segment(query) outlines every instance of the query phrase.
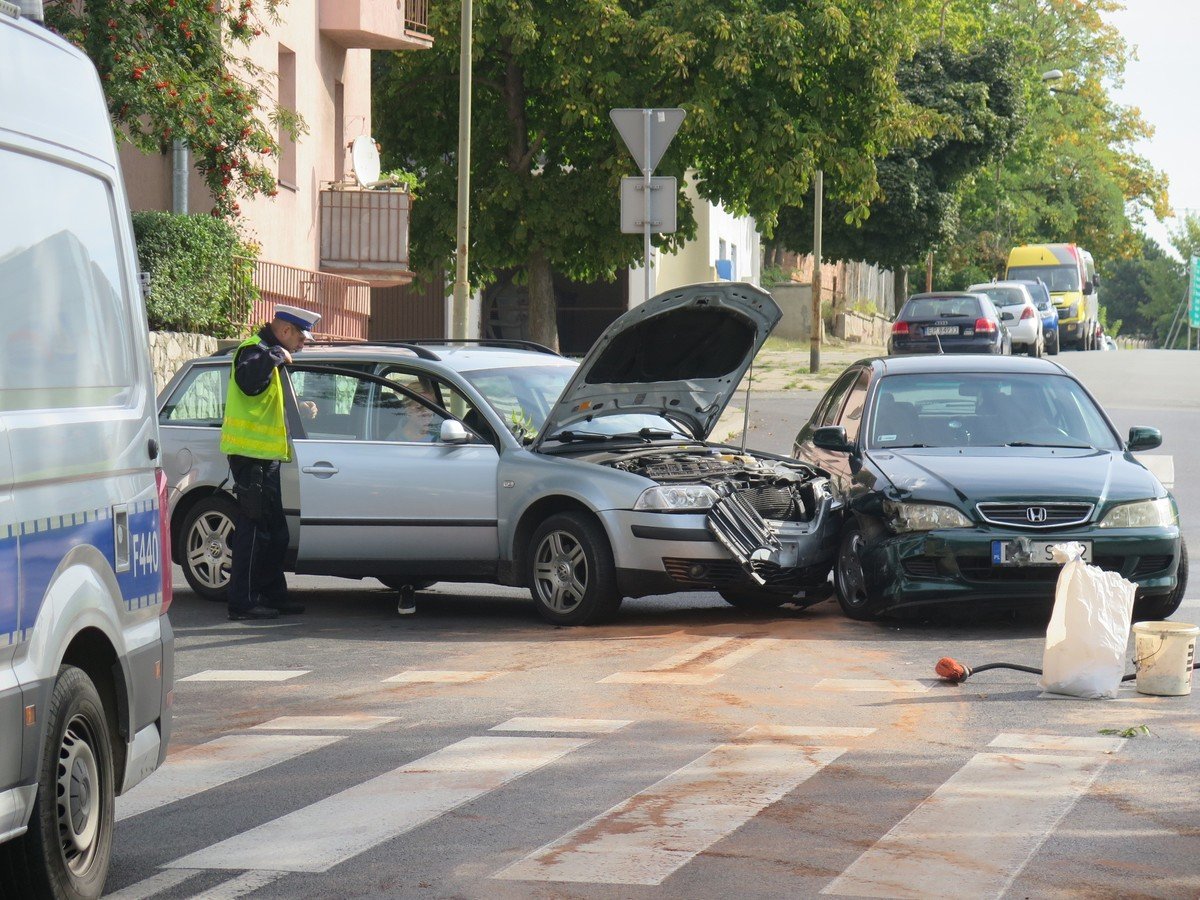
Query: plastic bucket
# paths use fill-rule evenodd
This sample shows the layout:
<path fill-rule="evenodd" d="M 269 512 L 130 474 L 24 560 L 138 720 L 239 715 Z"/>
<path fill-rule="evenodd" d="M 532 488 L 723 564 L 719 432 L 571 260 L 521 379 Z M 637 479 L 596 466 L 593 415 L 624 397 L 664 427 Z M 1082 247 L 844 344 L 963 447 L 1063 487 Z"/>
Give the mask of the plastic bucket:
<path fill-rule="evenodd" d="M 1167 696 L 1190 695 L 1196 642 L 1200 627 L 1193 624 L 1163 621 L 1135 622 L 1132 627 L 1135 638 L 1134 661 L 1136 668 L 1136 690 L 1143 694 Z"/>

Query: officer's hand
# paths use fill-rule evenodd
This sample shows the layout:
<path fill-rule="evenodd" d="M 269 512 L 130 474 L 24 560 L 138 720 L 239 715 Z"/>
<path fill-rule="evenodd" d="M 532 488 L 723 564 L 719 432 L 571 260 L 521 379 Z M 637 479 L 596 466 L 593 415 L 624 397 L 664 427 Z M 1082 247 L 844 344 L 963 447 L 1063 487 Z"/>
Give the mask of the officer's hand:
<path fill-rule="evenodd" d="M 300 409 L 306 414 L 309 419 L 315 419 L 317 416 L 319 411 L 318 406 L 314 401 L 308 400 L 301 402 L 299 405 Z"/>
<path fill-rule="evenodd" d="M 285 348 L 281 348 L 283 354 L 284 360 L 284 364 L 290 364 L 293 362 L 293 358 L 290 352 Z"/>

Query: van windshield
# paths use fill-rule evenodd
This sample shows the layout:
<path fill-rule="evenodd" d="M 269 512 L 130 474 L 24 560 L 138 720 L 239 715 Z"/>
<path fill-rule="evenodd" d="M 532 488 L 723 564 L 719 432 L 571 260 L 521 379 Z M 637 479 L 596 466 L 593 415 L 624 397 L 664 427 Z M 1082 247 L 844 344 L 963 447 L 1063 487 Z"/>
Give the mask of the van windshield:
<path fill-rule="evenodd" d="M 1053 293 L 1057 293 L 1080 290 L 1081 282 L 1078 267 L 1069 265 L 1058 266 L 1023 266 L 1011 267 L 1007 270 L 1006 278 L 1010 280 L 1029 280 L 1034 281 L 1041 279 Z"/>

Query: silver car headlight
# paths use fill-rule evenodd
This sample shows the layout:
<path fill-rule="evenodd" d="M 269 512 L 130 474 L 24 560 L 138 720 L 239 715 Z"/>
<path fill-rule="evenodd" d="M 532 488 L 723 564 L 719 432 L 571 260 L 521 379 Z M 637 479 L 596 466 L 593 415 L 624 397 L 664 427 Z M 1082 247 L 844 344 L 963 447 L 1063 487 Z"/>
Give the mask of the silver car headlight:
<path fill-rule="evenodd" d="M 715 491 L 705 485 L 691 484 L 680 484 L 676 485 L 659 485 L 646 489 L 638 498 L 634 505 L 634 510 L 645 511 L 690 511 L 707 510 L 717 501 L 718 497 Z"/>
<path fill-rule="evenodd" d="M 1098 525 L 1102 528 L 1136 528 L 1172 526 L 1178 524 L 1178 515 L 1174 502 L 1169 498 L 1151 499 L 1118 505 L 1108 511 Z"/>
<path fill-rule="evenodd" d="M 885 501 L 884 512 L 891 517 L 891 524 L 897 532 L 908 532 L 973 527 L 973 522 L 959 510 L 951 506 L 941 504 Z"/>

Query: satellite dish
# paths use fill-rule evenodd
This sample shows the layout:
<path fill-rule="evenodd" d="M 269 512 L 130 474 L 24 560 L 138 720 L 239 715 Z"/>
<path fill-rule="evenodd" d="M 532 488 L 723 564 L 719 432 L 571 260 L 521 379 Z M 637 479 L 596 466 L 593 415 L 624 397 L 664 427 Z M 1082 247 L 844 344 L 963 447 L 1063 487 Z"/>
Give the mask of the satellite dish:
<path fill-rule="evenodd" d="M 351 147 L 351 153 L 356 183 L 362 187 L 371 187 L 378 183 L 381 169 L 379 154 L 373 137 L 362 135 L 353 140 Z"/>

